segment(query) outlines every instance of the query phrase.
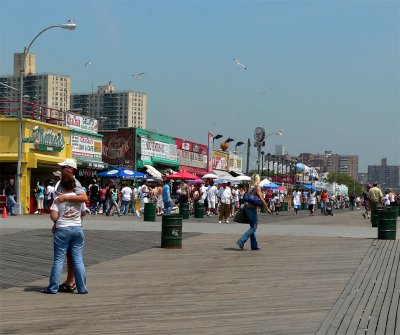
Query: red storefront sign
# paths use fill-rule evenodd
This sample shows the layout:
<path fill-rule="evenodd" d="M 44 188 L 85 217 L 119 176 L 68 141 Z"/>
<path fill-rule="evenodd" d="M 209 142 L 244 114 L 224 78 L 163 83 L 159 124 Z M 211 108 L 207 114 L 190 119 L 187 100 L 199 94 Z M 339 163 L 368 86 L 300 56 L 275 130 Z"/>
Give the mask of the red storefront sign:
<path fill-rule="evenodd" d="M 175 138 L 175 142 L 177 146 L 177 151 L 178 159 L 180 163 L 180 170 L 188 172 L 196 175 L 201 176 L 207 173 L 208 155 L 207 156 L 208 149 L 207 145 L 205 145 L 177 138 Z"/>

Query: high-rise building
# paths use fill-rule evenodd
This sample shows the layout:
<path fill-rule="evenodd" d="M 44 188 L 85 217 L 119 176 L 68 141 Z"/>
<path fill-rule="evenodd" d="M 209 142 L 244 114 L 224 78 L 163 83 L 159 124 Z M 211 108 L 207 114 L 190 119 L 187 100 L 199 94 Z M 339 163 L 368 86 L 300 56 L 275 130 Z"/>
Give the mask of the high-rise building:
<path fill-rule="evenodd" d="M 299 161 L 308 166 L 313 167 L 319 167 L 320 174 L 321 173 L 329 172 L 346 174 L 352 177 L 353 179 L 358 180 L 358 155 L 343 155 L 335 154 L 330 151 L 325 151 L 324 154 L 301 153 L 299 157 Z"/>
<path fill-rule="evenodd" d="M 63 75 L 48 73 L 36 74 L 36 55 L 28 53 L 26 59 L 25 65 L 22 64 L 23 54 L 17 52 L 14 56 L 14 71 L 12 76 L 0 76 L 0 82 L 6 85 L 0 85 L 0 100 L 19 100 L 20 74 L 20 69 L 24 66 L 24 100 L 36 103 L 47 107 L 66 111 L 70 109 L 70 91 L 71 81 L 69 77 Z M 11 109 L 15 108 L 15 104 L 9 103 L 2 103 L 0 109 Z"/>
<path fill-rule="evenodd" d="M 381 165 L 368 165 L 368 183 L 378 182 L 384 190 L 389 187 L 394 189 L 398 192 L 400 189 L 400 166 L 391 166 L 387 165 L 387 158 L 383 158 L 381 161 Z"/>
<path fill-rule="evenodd" d="M 133 127 L 146 129 L 147 123 L 147 98 L 146 93 L 129 91 L 116 91 L 111 82 L 105 86 L 99 86 L 96 93 L 73 94 L 71 97 L 71 106 L 74 111 L 79 112 L 83 115 L 87 115 L 95 118 L 99 120 L 99 130 L 115 130 L 119 128 Z"/>

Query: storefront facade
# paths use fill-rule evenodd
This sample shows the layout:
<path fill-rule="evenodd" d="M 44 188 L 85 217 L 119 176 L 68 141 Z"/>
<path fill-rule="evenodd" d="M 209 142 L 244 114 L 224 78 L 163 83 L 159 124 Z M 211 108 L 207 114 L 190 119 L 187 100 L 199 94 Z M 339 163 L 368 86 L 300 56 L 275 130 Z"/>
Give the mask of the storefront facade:
<path fill-rule="evenodd" d="M 43 181 L 44 183 L 48 180 L 54 178 L 53 172 L 59 169 L 58 163 L 67 158 L 72 158 L 72 152 L 70 142 L 70 132 L 68 128 L 29 119 L 22 119 L 22 135 L 23 141 L 22 145 L 21 178 L 21 195 L 20 195 L 22 210 L 24 214 L 29 214 L 32 204 L 32 193 L 37 181 Z M 0 172 L 4 183 L 7 179 L 12 178 L 16 179 L 18 156 L 18 119 L 0 119 L 0 161 L 1 165 Z"/>
<path fill-rule="evenodd" d="M 103 140 L 103 135 L 98 134 L 98 122 L 96 119 L 71 113 L 68 113 L 66 122 L 67 126 L 70 130 L 70 141 L 72 153 L 72 158 L 77 159 L 78 169 L 78 176 L 83 180 L 87 178 L 94 177 L 98 172 L 107 168 L 109 164 L 102 162 Z"/>
<path fill-rule="evenodd" d="M 151 166 L 159 171 L 172 170 L 179 171 L 180 165 L 178 157 L 177 146 L 174 138 L 169 136 L 160 134 L 140 128 L 135 128 L 136 133 L 135 140 L 136 138 L 135 149 L 135 169 L 138 170 L 147 169 L 147 166 Z"/>
<path fill-rule="evenodd" d="M 177 154 L 180 165 L 180 170 L 183 171 L 188 172 L 197 176 L 200 178 L 208 172 L 208 146 L 206 145 L 193 142 L 189 141 L 183 139 L 175 138 L 175 142 L 177 147 Z"/>

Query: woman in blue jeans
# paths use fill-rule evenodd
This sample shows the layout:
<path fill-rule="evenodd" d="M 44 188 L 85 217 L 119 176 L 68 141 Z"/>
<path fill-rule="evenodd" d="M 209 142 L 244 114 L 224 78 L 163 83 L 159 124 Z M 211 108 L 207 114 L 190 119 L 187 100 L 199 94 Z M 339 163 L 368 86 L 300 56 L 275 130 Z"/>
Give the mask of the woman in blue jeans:
<path fill-rule="evenodd" d="M 59 291 L 59 283 L 61 279 L 64 261 L 68 250 L 71 256 L 75 276 L 76 286 L 79 294 L 84 294 L 88 293 L 86 286 L 86 274 L 83 259 L 84 235 L 82 227 L 82 218 L 86 213 L 86 208 L 85 203 L 74 203 L 67 200 L 59 204 L 55 201 L 51 207 L 50 217 L 55 224 L 53 228 L 54 236 L 54 258 L 50 278 L 50 282 L 48 287 L 42 290 L 42 293 L 55 294 Z M 72 196 L 76 195 L 73 191 L 76 185 L 73 176 L 67 177 L 61 180 L 61 186 L 64 191 L 64 196 Z"/>
<path fill-rule="evenodd" d="M 246 231 L 236 243 L 240 249 L 243 249 L 246 242 L 250 237 L 251 247 L 252 250 L 260 250 L 259 246 L 256 239 L 256 232 L 258 224 L 257 211 L 258 205 L 253 204 L 245 201 L 244 210 L 245 214 L 250 224 L 250 228 Z M 250 187 L 248 193 L 252 194 L 259 198 L 261 202 L 265 207 L 270 215 L 271 213 L 267 204 L 264 199 L 261 189 L 259 185 L 260 181 L 260 177 L 258 174 L 254 174 L 251 178 Z"/>

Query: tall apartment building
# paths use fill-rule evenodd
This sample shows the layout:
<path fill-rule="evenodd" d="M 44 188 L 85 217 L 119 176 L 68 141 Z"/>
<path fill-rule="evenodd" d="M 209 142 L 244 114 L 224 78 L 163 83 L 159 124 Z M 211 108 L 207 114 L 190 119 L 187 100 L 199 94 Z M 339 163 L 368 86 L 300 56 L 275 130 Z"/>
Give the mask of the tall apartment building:
<path fill-rule="evenodd" d="M 400 166 L 391 166 L 387 165 L 387 158 L 383 158 L 381 161 L 381 165 L 368 165 L 368 183 L 378 182 L 383 189 L 389 188 L 394 188 L 398 193 L 400 190 Z"/>
<path fill-rule="evenodd" d="M 319 167 L 320 173 L 330 172 L 346 174 L 352 177 L 353 179 L 358 180 L 358 155 L 343 155 L 335 154 L 330 151 L 325 151 L 324 154 L 301 153 L 299 157 L 299 161 L 310 167 Z"/>
<path fill-rule="evenodd" d="M 147 98 L 146 93 L 129 91 L 122 91 L 116 92 L 114 87 L 110 81 L 108 85 L 98 87 L 97 93 L 73 94 L 71 97 L 71 106 L 74 111 L 78 111 L 83 115 L 93 117 L 99 120 L 99 130 L 115 130 L 119 128 L 133 127 L 146 129 L 147 123 Z"/>
<path fill-rule="evenodd" d="M 22 64 L 23 54 L 17 52 L 14 56 L 14 71 L 12 76 L 0 76 L 0 82 L 8 86 L 0 85 L 0 100 L 19 100 L 20 74 L 20 69 L 23 68 L 25 73 L 24 80 L 24 99 L 48 107 L 66 111 L 70 109 L 71 79 L 67 76 L 49 73 L 36 74 L 36 55 L 28 53 L 25 64 Z M 16 107 L 12 104 L 1 103 L 0 109 L 12 109 Z M 15 88 L 15 90 L 9 87 Z"/>

